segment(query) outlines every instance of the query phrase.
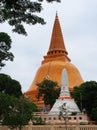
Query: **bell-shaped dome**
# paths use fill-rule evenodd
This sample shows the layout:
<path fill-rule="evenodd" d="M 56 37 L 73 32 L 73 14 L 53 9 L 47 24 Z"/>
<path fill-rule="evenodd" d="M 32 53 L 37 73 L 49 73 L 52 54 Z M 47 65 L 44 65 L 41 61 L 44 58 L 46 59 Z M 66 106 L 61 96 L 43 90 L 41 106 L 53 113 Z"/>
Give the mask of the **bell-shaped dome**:
<path fill-rule="evenodd" d="M 56 16 L 53 28 L 51 40 L 49 49 L 46 56 L 44 56 L 44 60 L 43 60 L 41 65 L 36 74 L 33 82 L 32 83 L 32 84 L 28 90 L 25 95 L 29 97 L 30 97 L 31 100 L 36 101 L 36 96 L 38 92 L 37 89 L 37 85 L 35 84 L 42 82 L 45 78 L 49 78 L 49 79 L 57 82 L 60 87 L 61 87 L 61 74 L 63 69 L 67 69 L 66 70 L 68 74 L 69 85 L 69 89 L 72 91 L 74 86 L 77 86 L 81 84 L 82 82 L 83 84 L 83 80 L 81 76 L 79 71 L 78 70 L 74 65 L 70 63 L 71 61 L 69 57 L 68 58 L 68 53 L 65 46 L 62 34 L 60 25 L 59 20 L 57 14 Z"/>
<path fill-rule="evenodd" d="M 46 78 L 48 78 L 49 79 L 57 82 L 60 87 L 61 85 L 61 78 L 62 70 L 65 69 L 67 70 L 69 83 L 69 88 L 72 92 L 74 86 L 79 86 L 83 81 L 81 77 L 80 73 L 76 67 L 72 64 L 70 62 L 66 62 L 58 60 L 54 61 L 48 62 L 42 65 L 41 66 L 38 70 L 36 74 L 35 78 L 31 86 L 28 91 L 36 90 L 37 89 L 37 85 L 36 84 L 41 82 Z"/>

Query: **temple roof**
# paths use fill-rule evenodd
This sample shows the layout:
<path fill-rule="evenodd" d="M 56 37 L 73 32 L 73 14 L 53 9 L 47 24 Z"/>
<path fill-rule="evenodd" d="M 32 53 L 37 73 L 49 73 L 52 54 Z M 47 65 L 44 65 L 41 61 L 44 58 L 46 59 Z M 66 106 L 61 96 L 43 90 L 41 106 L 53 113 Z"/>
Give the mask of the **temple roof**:
<path fill-rule="evenodd" d="M 51 38 L 49 49 L 46 56 L 44 56 L 44 61 L 41 63 L 43 63 L 54 60 L 58 59 L 61 60 L 70 61 L 69 57 L 68 56 L 67 57 L 68 53 L 65 46 L 62 33 L 60 24 L 57 13 L 55 19 L 52 33 Z"/>

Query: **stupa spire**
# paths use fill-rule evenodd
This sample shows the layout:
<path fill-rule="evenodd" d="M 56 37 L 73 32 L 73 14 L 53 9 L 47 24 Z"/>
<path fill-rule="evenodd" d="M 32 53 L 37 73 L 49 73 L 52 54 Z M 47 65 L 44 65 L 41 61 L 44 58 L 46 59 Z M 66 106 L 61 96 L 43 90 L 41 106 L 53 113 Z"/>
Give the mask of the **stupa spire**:
<path fill-rule="evenodd" d="M 69 89 L 68 78 L 67 71 L 64 69 L 62 72 L 62 85 L 60 94 L 60 98 L 63 98 L 61 99 L 66 98 L 70 98 L 70 93 Z"/>
<path fill-rule="evenodd" d="M 44 61 L 42 63 L 58 59 L 64 61 L 70 61 L 70 60 L 67 55 L 68 55 L 68 53 L 65 46 L 62 33 L 60 24 L 57 12 L 56 11 L 56 15 L 53 28 L 51 39 L 49 49 L 46 56 L 44 56 Z"/>
<path fill-rule="evenodd" d="M 56 99 L 56 101 L 53 106 L 49 113 L 49 115 L 59 115 L 60 111 L 60 107 L 64 104 L 66 104 L 66 107 L 68 111 L 68 115 L 69 113 L 70 115 L 74 112 L 76 112 L 78 115 L 80 112 L 80 111 L 75 101 L 74 100 L 73 98 L 72 100 L 70 93 L 68 83 L 68 77 L 66 69 L 63 69 L 62 72 L 62 85 L 60 95 L 58 99 Z"/>
<path fill-rule="evenodd" d="M 58 16 L 57 12 L 56 15 L 53 28 L 51 40 L 49 49 L 49 53 L 51 51 L 55 51 L 56 49 L 56 51 L 58 50 L 62 51 L 61 50 L 65 52 L 67 54 L 66 48 L 65 47 L 63 38 L 61 29 L 58 17 Z"/>

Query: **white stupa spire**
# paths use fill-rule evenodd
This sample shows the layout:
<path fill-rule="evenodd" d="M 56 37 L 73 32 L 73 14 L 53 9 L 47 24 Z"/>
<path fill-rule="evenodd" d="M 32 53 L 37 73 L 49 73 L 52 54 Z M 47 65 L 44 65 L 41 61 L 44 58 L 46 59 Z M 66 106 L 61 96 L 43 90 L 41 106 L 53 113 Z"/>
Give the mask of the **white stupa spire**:
<path fill-rule="evenodd" d="M 67 97 L 68 96 L 69 98 L 70 94 L 69 89 L 68 85 L 69 87 L 68 80 L 67 71 L 64 69 L 62 72 L 62 87 L 61 88 L 60 97 L 65 97 L 66 96 Z"/>
<path fill-rule="evenodd" d="M 67 70 L 66 72 L 65 68 L 62 72 L 62 85 L 60 95 L 58 99 L 56 101 L 49 113 L 49 115 L 59 115 L 60 111 L 60 106 L 63 106 L 61 105 L 66 104 L 66 106 L 65 106 L 67 109 L 69 114 L 72 114 L 73 112 L 80 113 L 80 111 L 77 105 L 74 100 L 74 98 L 73 100 L 70 94 L 68 80 Z"/>

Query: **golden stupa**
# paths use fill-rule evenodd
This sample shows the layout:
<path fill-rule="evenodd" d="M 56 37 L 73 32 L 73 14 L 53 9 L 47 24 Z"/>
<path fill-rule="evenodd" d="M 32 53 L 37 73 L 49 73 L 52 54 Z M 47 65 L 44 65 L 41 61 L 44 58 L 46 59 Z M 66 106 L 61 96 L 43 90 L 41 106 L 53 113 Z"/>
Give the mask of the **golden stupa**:
<path fill-rule="evenodd" d="M 65 68 L 67 70 L 69 83 L 69 88 L 72 92 L 74 86 L 79 86 L 82 82 L 83 84 L 83 80 L 81 76 L 79 71 L 78 70 L 71 62 L 70 58 L 68 57 L 68 53 L 65 46 L 64 42 L 60 25 L 59 20 L 57 15 L 56 15 L 54 24 L 52 34 L 50 45 L 49 49 L 46 56 L 44 56 L 44 60 L 42 61 L 41 65 L 36 74 L 33 82 L 32 83 L 32 84 L 28 90 L 25 94 L 25 96 L 29 97 L 31 101 L 35 102 L 38 106 L 39 107 L 41 107 L 43 105 L 43 101 L 42 100 L 38 101 L 36 97 L 37 93 L 38 93 L 37 86 L 36 84 L 41 82 L 42 81 L 46 78 L 50 78 L 49 79 L 57 82 L 60 87 L 61 87 L 61 80 L 62 70 Z"/>

